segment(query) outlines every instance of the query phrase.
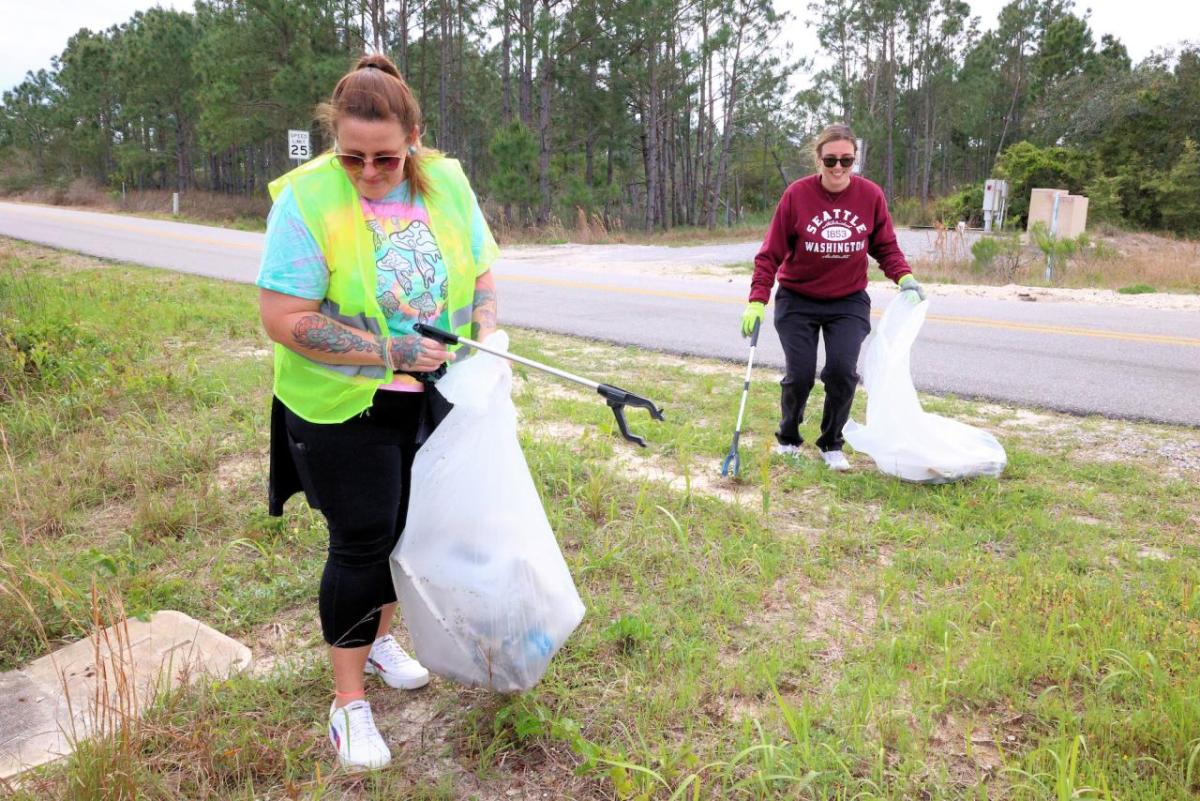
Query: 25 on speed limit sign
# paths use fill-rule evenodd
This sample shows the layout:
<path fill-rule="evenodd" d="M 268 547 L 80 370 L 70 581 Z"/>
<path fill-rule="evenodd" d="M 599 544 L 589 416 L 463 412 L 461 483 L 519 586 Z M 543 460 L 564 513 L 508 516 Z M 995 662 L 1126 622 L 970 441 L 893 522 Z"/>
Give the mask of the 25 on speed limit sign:
<path fill-rule="evenodd" d="M 310 136 L 308 131 L 304 130 L 288 130 L 288 154 L 290 159 L 301 160 L 308 160 L 311 156 Z"/>

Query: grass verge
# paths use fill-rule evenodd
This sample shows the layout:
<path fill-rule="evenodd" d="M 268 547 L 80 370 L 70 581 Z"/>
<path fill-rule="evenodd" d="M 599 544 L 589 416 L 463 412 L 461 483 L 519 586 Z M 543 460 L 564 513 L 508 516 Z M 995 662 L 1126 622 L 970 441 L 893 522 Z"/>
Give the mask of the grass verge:
<path fill-rule="evenodd" d="M 1200 790 L 1200 541 L 1200 438 L 1194 430 L 1070 417 L 950 398 L 926 398 L 927 408 L 995 431 L 1010 453 L 1003 478 L 936 487 L 906 485 L 879 475 L 858 455 L 851 474 L 830 476 L 814 456 L 790 461 L 768 454 L 778 395 L 770 372 L 756 371 L 742 442 L 743 478 L 732 483 L 714 475 L 728 445 L 743 377 L 738 366 L 513 330 L 514 351 L 614 381 L 665 404 L 668 421 L 652 427 L 634 411 L 630 420 L 654 445 L 637 452 L 615 438 L 610 412 L 592 394 L 518 366 L 515 390 L 527 459 L 589 613 L 534 692 L 505 698 L 439 681 L 413 694 L 368 690 L 395 765 L 369 777 L 335 771 L 322 728 L 330 690 L 314 609 L 326 538 L 321 519 L 296 498 L 279 521 L 264 516 L 269 349 L 257 322 L 254 288 L 90 260 L 0 239 L 0 668 L 15 668 L 54 645 L 87 634 L 93 581 L 105 585 L 131 614 L 178 608 L 251 645 L 257 665 L 246 675 L 171 693 L 124 740 L 96 740 L 67 762 L 37 771 L 0 792 L 19 800 L 133 797 L 156 799 L 594 798 L 913 799 L 1188 799 Z"/>
<path fill-rule="evenodd" d="M 1200 278 L 1195 267 L 1200 255 L 1200 243 L 1167 235 L 1125 231 L 1100 224 L 1094 233 L 1080 238 L 1077 250 L 1068 257 L 1057 257 L 1052 281 L 1046 281 L 1046 255 L 1023 234 L 1014 232 L 986 236 L 971 247 L 953 230 L 936 230 L 930 233 L 931 248 L 927 254 L 913 261 L 914 269 L 923 280 L 969 284 L 1017 284 L 1025 286 L 1045 286 L 1112 289 L 1125 294 L 1168 292 L 1192 294 L 1200 293 Z"/>

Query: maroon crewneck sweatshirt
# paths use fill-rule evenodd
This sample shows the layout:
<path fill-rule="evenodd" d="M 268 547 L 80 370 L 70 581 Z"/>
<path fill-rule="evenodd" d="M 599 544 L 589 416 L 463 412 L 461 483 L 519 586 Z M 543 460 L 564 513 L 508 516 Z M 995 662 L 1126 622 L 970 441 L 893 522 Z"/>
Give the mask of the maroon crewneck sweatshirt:
<path fill-rule="evenodd" d="M 912 271 L 899 247 L 882 190 L 873 182 L 855 175 L 846 189 L 839 193 L 830 193 L 821 186 L 819 174 L 814 174 L 793 182 L 785 191 L 776 209 L 764 242 L 756 257 L 749 301 L 768 302 L 775 281 L 798 294 L 817 299 L 832 299 L 846 297 L 867 287 L 868 254 L 877 261 L 886 276 L 895 282 Z"/>

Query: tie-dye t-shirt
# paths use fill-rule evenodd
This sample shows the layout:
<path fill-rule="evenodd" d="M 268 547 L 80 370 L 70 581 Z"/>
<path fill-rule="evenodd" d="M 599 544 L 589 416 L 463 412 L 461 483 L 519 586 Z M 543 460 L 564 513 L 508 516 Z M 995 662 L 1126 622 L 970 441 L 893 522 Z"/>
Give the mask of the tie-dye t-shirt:
<path fill-rule="evenodd" d="M 361 199 L 367 224 L 373 235 L 377 270 L 377 299 L 387 319 L 390 333 L 394 336 L 411 335 L 416 322 L 425 322 L 448 330 L 446 265 L 429 226 L 429 217 L 421 198 L 410 199 L 406 181 L 378 202 Z M 325 299 L 329 281 L 328 269 L 318 244 L 306 227 L 290 187 L 285 187 L 276 200 L 269 216 L 264 251 L 256 284 L 264 289 L 313 300 Z M 479 261 L 488 229 L 477 201 L 474 205 L 470 236 L 474 257 Z M 476 274 L 481 276 L 492 264 L 479 262 Z"/>

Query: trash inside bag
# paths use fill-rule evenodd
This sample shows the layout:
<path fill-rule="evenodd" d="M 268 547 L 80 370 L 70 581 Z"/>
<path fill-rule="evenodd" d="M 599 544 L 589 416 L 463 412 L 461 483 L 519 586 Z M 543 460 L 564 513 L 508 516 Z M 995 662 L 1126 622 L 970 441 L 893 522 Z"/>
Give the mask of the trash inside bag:
<path fill-rule="evenodd" d="M 551 659 L 580 622 L 585 611 L 548 521 L 517 439 L 515 408 L 511 399 L 511 368 L 506 360 L 479 352 L 451 367 L 437 388 L 454 407 L 415 455 L 406 529 L 389 562 L 400 605 L 418 660 L 433 673 L 466 684 L 508 693 L 529 690 L 541 679 Z M 497 331 L 486 340 L 489 347 L 507 351 L 508 335 Z"/>
<path fill-rule="evenodd" d="M 861 426 L 850 420 L 842 430 L 845 438 L 856 450 L 871 455 L 880 471 L 907 481 L 927 483 L 945 483 L 977 476 L 999 476 L 1006 465 L 1006 453 L 1000 443 L 988 432 L 939 415 L 923 412 L 911 379 L 910 350 L 925 320 L 930 301 L 913 305 L 900 296 L 890 303 L 867 345 L 863 373 L 867 397 L 866 424 Z"/>

